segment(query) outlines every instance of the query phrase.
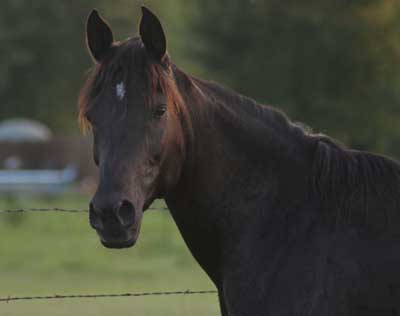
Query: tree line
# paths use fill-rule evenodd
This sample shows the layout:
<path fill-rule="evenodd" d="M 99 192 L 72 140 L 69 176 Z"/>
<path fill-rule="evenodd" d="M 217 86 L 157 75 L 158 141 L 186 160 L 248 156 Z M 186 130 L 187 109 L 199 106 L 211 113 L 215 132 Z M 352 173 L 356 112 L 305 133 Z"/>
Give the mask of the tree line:
<path fill-rule="evenodd" d="M 313 127 L 314 131 L 328 134 L 353 147 L 377 151 L 400 157 L 400 3 L 396 0 L 367 0 L 363 1 L 331 0 L 284 1 L 276 0 L 216 0 L 170 1 L 155 0 L 143 2 L 158 13 L 164 23 L 169 41 L 169 50 L 176 64 L 196 76 L 221 82 L 244 94 L 282 109 L 293 119 Z M 41 120 L 60 132 L 75 131 L 76 99 L 86 70 L 92 65 L 84 46 L 84 21 L 91 8 L 97 7 L 111 23 L 119 39 L 135 35 L 140 14 L 139 5 L 130 0 L 107 1 L 103 0 L 70 1 L 24 0 L 4 0 L 0 5 L 0 36 L 2 45 L 0 51 L 0 118 L 19 116 L 30 117 Z"/>

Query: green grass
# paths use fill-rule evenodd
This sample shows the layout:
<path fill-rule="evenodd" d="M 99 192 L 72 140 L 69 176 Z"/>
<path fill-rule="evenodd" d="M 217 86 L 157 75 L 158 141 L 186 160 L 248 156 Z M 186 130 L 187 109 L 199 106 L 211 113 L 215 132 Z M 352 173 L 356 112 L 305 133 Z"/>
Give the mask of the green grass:
<path fill-rule="evenodd" d="M 138 292 L 147 291 L 201 290 L 213 289 L 212 284 L 191 256 L 183 242 L 168 212 L 164 211 L 150 211 L 145 214 L 140 238 L 136 246 L 127 250 L 108 250 L 101 246 L 95 233 L 89 226 L 86 214 L 32 213 L 9 215 L 0 215 L 0 296 L 69 294 Z M 102 316 L 115 314 L 155 316 L 166 315 L 219 315 L 216 295 L 182 296 L 78 300 L 43 302 L 20 302 L 0 304 L 0 316 L 40 315 L 45 316 L 90 315 Z M 54 199 L 0 199 L 0 209 L 27 207 L 45 207 L 86 208 L 88 197 L 70 195 Z"/>

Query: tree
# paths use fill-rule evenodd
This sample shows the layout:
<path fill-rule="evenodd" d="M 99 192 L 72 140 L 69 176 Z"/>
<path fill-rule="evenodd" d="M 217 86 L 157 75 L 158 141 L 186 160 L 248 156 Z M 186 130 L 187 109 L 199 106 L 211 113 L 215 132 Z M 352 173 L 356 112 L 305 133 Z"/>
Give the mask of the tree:
<path fill-rule="evenodd" d="M 53 1 L 43 0 L 3 0 L 0 5 L 0 37 L 2 45 L 0 49 L 0 102 L 0 119 L 8 117 L 30 117 L 44 122 L 57 131 L 73 131 L 78 132 L 76 121 L 76 100 L 84 79 L 84 73 L 91 67 L 92 62 L 86 51 L 84 34 L 86 17 L 92 8 L 97 7 L 112 25 L 117 40 L 135 35 L 141 11 L 139 5 L 129 0 L 117 0 L 113 1 L 99 0 L 72 1 L 66 0 Z M 177 7 L 172 11 L 171 2 L 149 1 L 149 5 L 157 11 L 168 12 L 165 25 L 171 28 L 169 34 L 170 42 L 175 46 L 174 35 L 179 33 L 174 32 L 173 22 L 179 1 L 173 3 Z"/>
<path fill-rule="evenodd" d="M 399 80 L 400 68 L 399 57 L 400 45 L 399 26 L 400 4 L 394 0 L 351 2 L 343 0 L 333 1 L 328 0 L 288 1 L 271 0 L 267 1 L 247 0 L 227 1 L 198 0 L 197 5 L 198 13 L 193 19 L 193 29 L 196 35 L 196 42 L 187 53 L 208 70 L 209 76 L 223 82 L 237 90 L 256 99 L 283 108 L 293 119 L 302 121 L 314 127 L 316 131 L 327 133 L 354 147 L 400 155 L 400 109 Z"/>

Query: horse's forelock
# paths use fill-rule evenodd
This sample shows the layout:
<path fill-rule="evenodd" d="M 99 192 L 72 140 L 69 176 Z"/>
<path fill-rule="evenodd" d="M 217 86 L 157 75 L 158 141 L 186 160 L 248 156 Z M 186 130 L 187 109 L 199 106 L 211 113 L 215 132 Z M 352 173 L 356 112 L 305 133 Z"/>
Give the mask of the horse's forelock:
<path fill-rule="evenodd" d="M 168 55 L 165 56 L 163 64 L 157 63 L 149 59 L 134 60 L 128 63 L 128 68 L 134 68 L 138 71 L 141 71 L 146 74 L 147 86 L 147 91 L 145 91 L 145 104 L 149 106 L 154 103 L 155 98 L 159 92 L 166 96 L 168 109 L 180 118 L 185 120 L 187 127 L 191 128 L 189 115 L 182 96 L 179 90 L 173 73 Z M 109 76 L 119 64 L 123 65 L 125 61 L 122 55 L 115 54 L 114 58 L 110 59 L 107 63 L 96 64 L 88 73 L 87 77 L 79 96 L 78 103 L 78 119 L 79 125 L 83 133 L 90 131 L 91 125 L 87 117 L 88 112 L 93 104 L 94 90 L 100 88 L 100 82 L 106 82 L 110 80 Z M 140 54 L 131 54 L 131 57 L 135 59 Z M 140 43 L 135 49 L 141 49 L 142 45 Z M 141 65 L 144 69 L 139 69 L 137 65 Z M 104 80 L 102 80 L 102 76 L 106 76 Z M 134 70 L 128 69 L 128 72 Z"/>
<path fill-rule="evenodd" d="M 193 136 L 192 124 L 188 108 L 185 103 L 182 93 L 186 91 L 180 91 L 175 76 L 174 78 L 173 66 L 169 64 L 168 55 L 165 61 L 166 64 L 162 65 L 158 63 L 150 64 L 148 70 L 150 86 L 150 92 L 146 101 L 148 105 L 153 104 L 157 93 L 160 93 L 166 97 L 168 111 L 171 117 L 171 122 L 169 125 L 170 130 L 180 128 L 180 133 L 169 131 L 167 131 L 165 141 L 168 142 L 172 141 L 179 144 L 182 151 L 185 151 L 186 144 L 185 143 L 185 136 L 192 138 Z M 171 137 L 177 137 L 180 139 L 171 139 Z M 167 155 L 166 151 L 163 155 Z M 163 159 L 167 157 L 162 157 Z"/>
<path fill-rule="evenodd" d="M 78 99 L 78 123 L 81 130 L 84 134 L 91 130 L 91 125 L 87 117 L 87 114 L 90 108 L 90 101 L 95 82 L 100 70 L 100 65 L 96 65 L 91 69 L 89 71 L 86 80 L 80 92 Z"/>

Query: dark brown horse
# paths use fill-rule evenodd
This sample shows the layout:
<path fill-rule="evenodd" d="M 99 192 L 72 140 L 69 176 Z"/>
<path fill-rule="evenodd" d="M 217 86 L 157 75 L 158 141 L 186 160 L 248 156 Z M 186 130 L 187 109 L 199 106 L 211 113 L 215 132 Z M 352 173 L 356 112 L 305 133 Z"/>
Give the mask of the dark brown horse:
<path fill-rule="evenodd" d="M 94 158 L 100 172 L 99 186 L 90 206 L 90 222 L 107 248 L 131 247 L 138 237 L 143 213 L 155 198 L 164 198 L 183 237 L 193 255 L 218 288 L 222 315 L 238 316 L 271 315 L 303 316 L 356 315 L 400 315 L 400 167 L 397 162 L 371 153 L 348 150 L 326 136 L 308 133 L 277 110 L 257 103 L 217 84 L 196 79 L 179 70 L 171 61 L 166 51 L 166 40 L 159 19 L 144 7 L 139 36 L 120 43 L 114 41 L 111 29 L 95 10 L 90 15 L 87 25 L 87 40 L 95 65 L 82 92 L 80 103 L 80 117 L 82 125 L 92 130 L 94 137 Z"/>

